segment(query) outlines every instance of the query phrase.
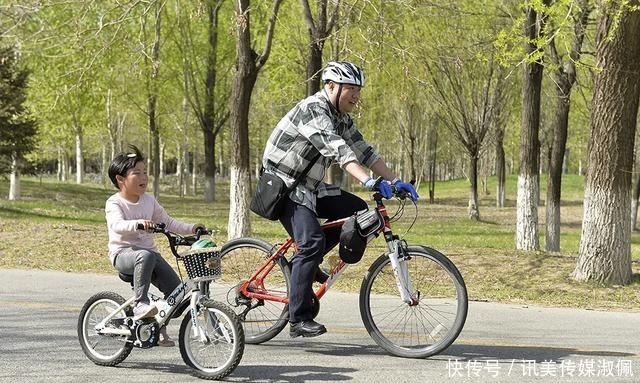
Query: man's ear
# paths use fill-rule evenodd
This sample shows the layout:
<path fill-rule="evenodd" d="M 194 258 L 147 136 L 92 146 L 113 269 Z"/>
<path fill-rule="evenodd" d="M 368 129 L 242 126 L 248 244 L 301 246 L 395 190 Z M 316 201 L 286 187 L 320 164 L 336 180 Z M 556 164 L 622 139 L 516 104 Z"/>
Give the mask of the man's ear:
<path fill-rule="evenodd" d="M 327 86 L 329 90 L 329 91 L 333 92 L 334 89 L 336 85 L 336 83 L 332 81 L 329 81 L 327 84 Z"/>

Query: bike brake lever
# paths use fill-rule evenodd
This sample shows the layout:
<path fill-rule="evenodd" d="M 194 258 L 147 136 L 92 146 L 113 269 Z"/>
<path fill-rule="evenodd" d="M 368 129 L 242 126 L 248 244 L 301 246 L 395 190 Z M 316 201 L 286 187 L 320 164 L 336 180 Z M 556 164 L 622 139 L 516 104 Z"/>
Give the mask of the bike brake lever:
<path fill-rule="evenodd" d="M 206 228 L 202 228 L 198 227 L 196 231 L 196 238 L 198 239 L 203 235 L 210 235 L 212 234 L 212 230 L 204 229 Z"/>

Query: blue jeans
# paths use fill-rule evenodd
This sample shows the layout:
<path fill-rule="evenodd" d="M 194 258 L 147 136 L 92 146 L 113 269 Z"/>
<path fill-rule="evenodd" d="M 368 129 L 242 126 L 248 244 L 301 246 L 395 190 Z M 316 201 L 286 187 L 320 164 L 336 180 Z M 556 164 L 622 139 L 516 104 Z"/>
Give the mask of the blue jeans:
<path fill-rule="evenodd" d="M 116 256 L 115 261 L 115 267 L 120 273 L 133 275 L 135 302 L 137 302 L 149 304 L 148 292 L 151 282 L 164 294 L 165 299 L 181 282 L 177 274 L 159 253 L 146 249 L 135 247 L 122 249 Z"/>
<path fill-rule="evenodd" d="M 280 221 L 290 236 L 294 239 L 297 246 L 297 252 L 291 260 L 291 274 L 289 290 L 289 322 L 294 323 L 313 319 L 313 290 L 312 286 L 318 265 L 322 262 L 323 256 L 339 242 L 340 228 L 335 228 L 325 231 L 321 229 L 318 218 L 324 218 L 331 221 L 351 216 L 357 211 L 367 209 L 367 203 L 359 197 L 342 190 L 341 195 L 317 198 L 316 209 L 317 214 L 308 208 L 289 200 L 287 202 L 284 213 Z"/>

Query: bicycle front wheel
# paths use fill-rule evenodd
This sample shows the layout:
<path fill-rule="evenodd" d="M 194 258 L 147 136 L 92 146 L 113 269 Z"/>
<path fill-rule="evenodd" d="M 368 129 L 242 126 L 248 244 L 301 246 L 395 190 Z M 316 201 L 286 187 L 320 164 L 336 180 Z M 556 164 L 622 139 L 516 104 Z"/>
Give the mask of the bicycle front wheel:
<path fill-rule="evenodd" d="M 197 327 L 193 326 L 194 322 L 191 316 L 191 310 L 186 314 L 180 326 L 179 339 L 180 352 L 185 363 L 194 369 L 197 376 L 206 379 L 218 380 L 230 374 L 238 365 L 242 357 L 244 349 L 244 335 L 241 323 L 233 311 L 224 304 L 211 300 L 205 300 L 199 305 L 197 313 Z"/>
<path fill-rule="evenodd" d="M 362 319 L 366 329 L 375 342 L 393 355 L 411 358 L 425 358 L 439 353 L 453 343 L 462 329 L 466 320 L 468 305 L 467 291 L 462 277 L 453 263 L 441 253 L 433 249 L 420 246 L 412 246 L 408 248 L 407 270 L 411 286 L 409 291 L 414 301 L 411 305 L 402 301 L 391 262 L 388 255 L 382 255 L 372 264 L 362 282 L 360 293 L 360 310 Z"/>
<path fill-rule="evenodd" d="M 226 301 L 238 315 L 244 326 L 245 342 L 249 344 L 257 344 L 268 341 L 280 333 L 289 321 L 288 305 L 277 300 L 253 299 L 245 296 L 239 291 L 238 286 L 250 278 L 271 254 L 272 246 L 266 242 L 253 238 L 240 238 L 223 244 L 221 251 L 221 262 L 222 274 L 215 285 L 225 286 Z M 290 274 L 290 269 L 285 257 L 280 257 L 269 273 L 259 282 L 251 283 L 250 288 L 280 299 L 288 297 Z"/>

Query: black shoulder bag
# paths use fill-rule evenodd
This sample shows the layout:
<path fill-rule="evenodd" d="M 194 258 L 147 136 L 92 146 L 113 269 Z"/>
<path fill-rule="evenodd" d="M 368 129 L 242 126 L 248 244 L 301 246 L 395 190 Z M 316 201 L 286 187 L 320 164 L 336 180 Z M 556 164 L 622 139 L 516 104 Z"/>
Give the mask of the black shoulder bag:
<path fill-rule="evenodd" d="M 294 190 L 315 163 L 320 156 L 320 152 L 307 166 L 299 176 L 295 180 L 291 187 L 287 188 L 286 184 L 281 178 L 276 175 L 266 172 L 262 169 L 255 193 L 250 204 L 250 210 L 262 217 L 274 221 L 280 218 L 283 212 L 286 200 L 290 192 Z"/>

